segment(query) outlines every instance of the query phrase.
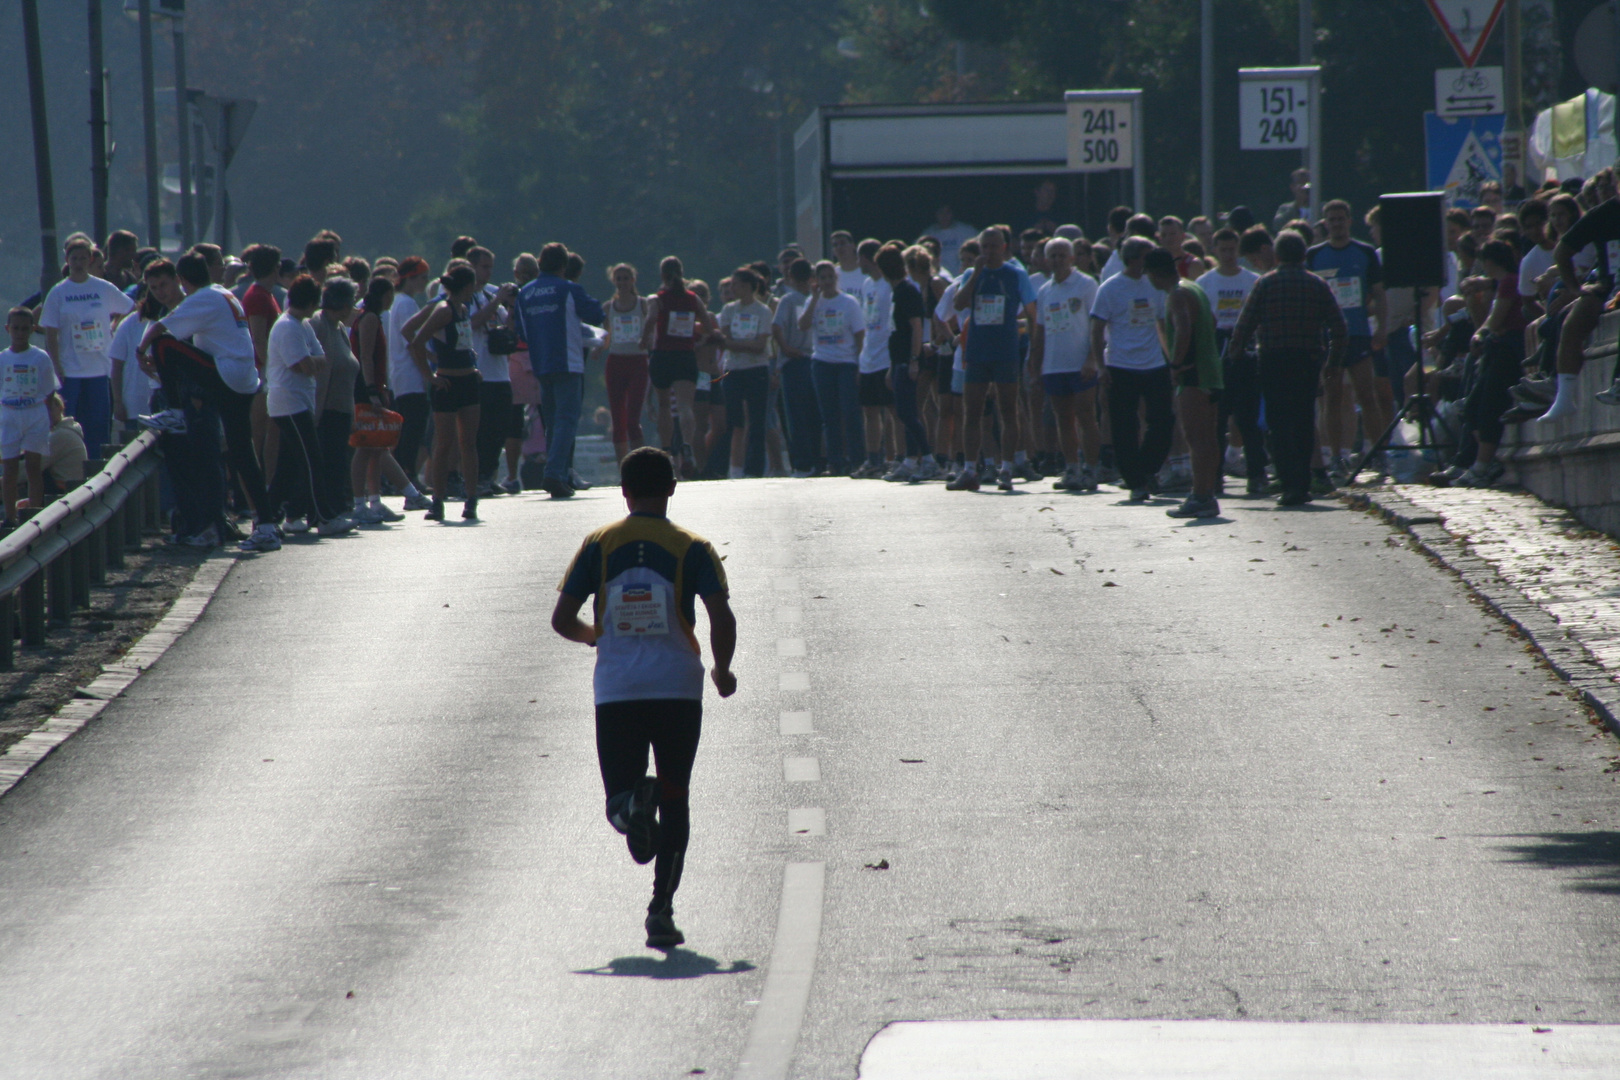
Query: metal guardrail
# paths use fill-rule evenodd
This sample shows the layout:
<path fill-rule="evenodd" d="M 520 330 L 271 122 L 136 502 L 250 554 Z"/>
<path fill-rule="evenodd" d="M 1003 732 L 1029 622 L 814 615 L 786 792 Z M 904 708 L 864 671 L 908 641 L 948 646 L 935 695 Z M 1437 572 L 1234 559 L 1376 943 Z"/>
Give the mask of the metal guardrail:
<path fill-rule="evenodd" d="M 89 607 L 91 585 L 104 583 L 107 570 L 123 567 L 125 551 L 140 548 L 143 531 L 160 528 L 160 464 L 155 449 L 158 437 L 155 432 L 144 432 L 118 451 L 79 486 L 31 515 L 0 542 L 0 670 L 13 670 L 19 616 L 24 647 L 44 646 L 48 623 L 66 624 L 74 608 Z"/>

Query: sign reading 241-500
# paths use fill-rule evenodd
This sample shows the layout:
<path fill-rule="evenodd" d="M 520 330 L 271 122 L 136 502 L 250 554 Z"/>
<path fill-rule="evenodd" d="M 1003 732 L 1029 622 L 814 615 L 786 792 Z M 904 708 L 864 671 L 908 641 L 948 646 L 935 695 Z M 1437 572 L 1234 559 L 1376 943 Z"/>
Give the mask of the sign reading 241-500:
<path fill-rule="evenodd" d="M 1240 86 L 1240 112 L 1241 148 L 1247 150 L 1280 149 L 1301 149 L 1311 145 L 1310 104 L 1311 82 L 1310 78 L 1281 78 L 1274 80 L 1247 80 Z"/>
<path fill-rule="evenodd" d="M 1074 91 L 1067 96 L 1069 168 L 1074 171 L 1089 172 L 1132 168 L 1134 164 L 1133 101 L 1127 98 L 1077 97 Z"/>

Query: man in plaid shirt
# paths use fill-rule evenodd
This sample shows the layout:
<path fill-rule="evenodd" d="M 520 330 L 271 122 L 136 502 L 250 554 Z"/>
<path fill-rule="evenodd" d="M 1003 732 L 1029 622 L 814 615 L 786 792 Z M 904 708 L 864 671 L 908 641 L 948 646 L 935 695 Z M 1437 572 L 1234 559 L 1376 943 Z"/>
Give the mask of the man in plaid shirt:
<path fill-rule="evenodd" d="M 1327 282 L 1303 268 L 1307 248 L 1302 236 L 1284 231 L 1274 244 L 1278 268 L 1260 278 L 1247 298 L 1227 347 L 1229 356 L 1240 356 L 1252 337 L 1259 344 L 1259 375 L 1271 445 L 1271 454 L 1282 489 L 1278 506 L 1296 506 L 1309 502 L 1312 456 L 1316 450 L 1315 415 L 1324 360 L 1330 355 L 1336 365 L 1346 346 L 1347 324 Z M 1324 334 L 1329 349 L 1324 353 Z"/>

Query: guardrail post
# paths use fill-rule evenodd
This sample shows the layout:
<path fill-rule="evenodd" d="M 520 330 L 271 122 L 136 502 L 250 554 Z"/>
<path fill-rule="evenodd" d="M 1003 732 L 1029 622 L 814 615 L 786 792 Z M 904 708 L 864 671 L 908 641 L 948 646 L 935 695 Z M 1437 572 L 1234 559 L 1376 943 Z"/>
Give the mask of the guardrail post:
<path fill-rule="evenodd" d="M 0 671 L 14 671 L 15 661 L 15 633 L 14 614 L 16 601 L 15 593 L 0 597 Z"/>
<path fill-rule="evenodd" d="M 167 531 L 162 511 L 160 472 L 154 468 L 144 479 L 141 486 L 141 494 L 147 509 L 149 527 L 152 531 L 163 533 Z"/>
<path fill-rule="evenodd" d="M 132 505 L 131 500 L 126 500 L 119 511 L 123 521 L 122 526 L 126 550 L 139 551 L 143 543 L 141 516 L 138 505 Z"/>
<path fill-rule="evenodd" d="M 88 538 L 74 545 L 70 550 L 66 558 L 69 565 L 70 587 L 73 606 L 77 608 L 87 608 L 91 606 L 90 585 L 90 554 Z"/>
<path fill-rule="evenodd" d="M 37 572 L 25 582 L 21 589 L 23 635 L 22 640 L 25 647 L 41 647 L 45 644 L 46 632 L 46 617 L 45 584 L 43 576 Z"/>
<path fill-rule="evenodd" d="M 125 566 L 122 511 L 115 511 L 109 515 L 105 525 L 105 549 L 107 565 L 110 569 L 121 569 Z"/>
<path fill-rule="evenodd" d="M 46 569 L 45 575 L 47 580 L 49 600 L 49 616 L 52 623 L 65 624 L 71 620 L 72 608 L 71 578 L 68 557 L 61 557 L 51 562 Z"/>
<path fill-rule="evenodd" d="M 105 525 L 94 529 L 84 541 L 90 585 L 97 586 L 105 584 L 107 567 L 106 540 Z"/>

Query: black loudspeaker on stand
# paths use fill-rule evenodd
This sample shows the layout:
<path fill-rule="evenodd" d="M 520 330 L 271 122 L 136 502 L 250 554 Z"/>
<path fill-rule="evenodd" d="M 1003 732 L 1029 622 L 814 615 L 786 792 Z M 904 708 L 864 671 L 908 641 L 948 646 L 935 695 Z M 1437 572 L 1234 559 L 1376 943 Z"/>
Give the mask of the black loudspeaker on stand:
<path fill-rule="evenodd" d="M 1445 250 L 1444 193 L 1438 192 L 1383 194 L 1379 200 L 1379 219 L 1383 241 L 1382 260 L 1386 289 L 1411 287 L 1417 290 L 1416 312 L 1421 315 L 1421 296 L 1426 289 L 1445 286 Z M 1413 420 L 1419 427 L 1418 453 L 1441 446 L 1431 440 L 1429 431 L 1435 404 L 1428 398 L 1421 343 L 1417 352 L 1418 383 L 1416 392 L 1410 396 L 1384 432 L 1353 465 L 1347 483 L 1353 483 L 1368 461 L 1387 447 L 1398 425 L 1404 420 Z"/>

